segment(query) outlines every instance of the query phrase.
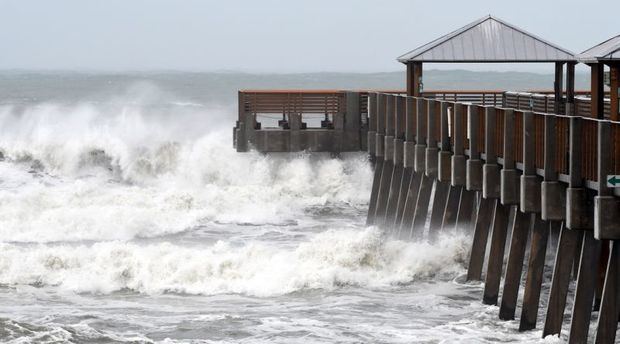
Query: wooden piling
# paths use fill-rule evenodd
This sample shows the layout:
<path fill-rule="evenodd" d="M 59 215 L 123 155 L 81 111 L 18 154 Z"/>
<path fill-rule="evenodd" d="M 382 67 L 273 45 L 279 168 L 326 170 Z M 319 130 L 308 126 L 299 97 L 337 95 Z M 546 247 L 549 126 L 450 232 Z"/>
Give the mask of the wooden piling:
<path fill-rule="evenodd" d="M 375 143 L 375 170 L 372 182 L 372 189 L 370 195 L 370 201 L 368 207 L 368 214 L 366 217 L 366 225 L 373 225 L 375 221 L 375 214 L 377 210 L 377 206 L 381 181 L 381 177 L 383 173 L 383 167 L 384 161 L 383 156 L 384 152 L 383 143 L 383 138 L 385 135 L 385 95 L 379 93 L 374 95 L 376 100 L 373 107 L 375 110 L 370 113 L 375 115 L 370 117 L 370 119 L 375 121 L 375 128 L 376 132 L 374 141 Z"/>
<path fill-rule="evenodd" d="M 499 290 L 502 273 L 503 262 L 506 238 L 507 234 L 508 216 L 508 209 L 500 203 L 499 199 L 493 199 L 494 205 L 493 225 L 490 250 L 487 267 L 487 271 L 483 296 L 483 304 L 496 305 L 498 300 Z"/>
<path fill-rule="evenodd" d="M 443 217 L 442 223 L 442 227 L 441 231 L 443 232 L 447 230 L 454 230 L 456 226 L 456 220 L 457 218 L 460 199 L 461 198 L 462 186 L 450 186 Z"/>
<path fill-rule="evenodd" d="M 405 109 L 405 128 L 404 157 L 403 164 L 404 168 L 401 180 L 400 193 L 397 208 L 397 215 L 395 219 L 394 227 L 400 234 L 401 224 L 405 217 L 412 218 L 414 211 L 415 201 L 409 199 L 415 197 L 417 200 L 417 186 L 411 184 L 414 178 L 415 150 L 415 130 L 416 120 L 415 107 L 416 105 L 414 97 L 404 97 Z M 412 186 L 416 189 L 413 191 L 410 189 Z"/>
<path fill-rule="evenodd" d="M 384 227 L 388 200 L 390 191 L 391 181 L 394 166 L 393 163 L 393 151 L 394 129 L 394 122 L 392 118 L 394 111 L 394 107 L 393 98 L 388 95 L 384 95 L 385 99 L 386 109 L 383 117 L 383 121 L 385 130 L 385 135 L 383 139 L 384 154 L 384 159 L 383 166 L 377 200 L 377 204 L 374 218 L 375 218 L 374 224 Z"/>
<path fill-rule="evenodd" d="M 618 316 L 620 312 L 620 298 L 618 294 L 620 285 L 620 241 L 613 240 L 611 250 L 608 261 L 603 292 L 599 314 L 595 339 L 595 344 L 611 344 L 615 342 L 617 328 L 618 326 Z"/>
<path fill-rule="evenodd" d="M 418 195 L 416 202 L 414 217 L 410 231 L 410 238 L 417 238 L 422 236 L 424 230 L 424 226 L 428 212 L 430 197 L 432 190 L 433 180 L 426 176 L 426 138 L 427 114 L 429 109 L 427 101 L 421 98 L 416 98 L 417 103 L 416 148 L 416 154 L 415 172 L 421 174 L 421 180 Z"/>
<path fill-rule="evenodd" d="M 573 306 L 568 344 L 587 343 L 596 282 L 598 274 L 598 269 L 601 247 L 601 242 L 595 239 L 592 231 L 584 231 L 581 255 Z"/>
<path fill-rule="evenodd" d="M 488 239 L 489 229 L 495 206 L 495 200 L 482 198 L 478 210 L 471 250 L 469 263 L 467 271 L 467 280 L 481 280 L 485 254 Z"/>
<path fill-rule="evenodd" d="M 561 332 L 566 301 L 570 279 L 575 258 L 574 252 L 578 248 L 579 240 L 583 233 L 582 231 L 568 230 L 562 223 L 556 252 L 552 282 L 549 296 L 543 333 L 543 337 L 550 335 L 559 335 Z"/>
<path fill-rule="evenodd" d="M 540 214 L 536 214 L 531 237 L 530 254 L 526 278 L 526 283 L 524 289 L 524 295 L 519 330 L 521 331 L 530 330 L 536 328 L 536 323 L 540 298 L 541 289 L 543 278 L 547 244 L 550 230 L 549 223 L 544 221 L 540 218 Z"/>
<path fill-rule="evenodd" d="M 511 213 L 512 219 L 512 228 L 510 245 L 502 295 L 499 314 L 499 318 L 503 320 L 514 320 L 518 296 L 521 280 L 526 247 L 530 231 L 532 214 L 528 214 L 518 211 L 518 207 L 513 204 Z"/>

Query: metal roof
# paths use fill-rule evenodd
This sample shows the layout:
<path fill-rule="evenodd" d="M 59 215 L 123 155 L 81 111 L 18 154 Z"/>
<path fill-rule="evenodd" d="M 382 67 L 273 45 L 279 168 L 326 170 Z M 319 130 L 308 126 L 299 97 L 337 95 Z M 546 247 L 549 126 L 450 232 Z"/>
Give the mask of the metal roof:
<path fill-rule="evenodd" d="M 613 60 L 620 61 L 620 34 L 607 40 L 585 51 L 578 55 L 578 60 L 585 63 L 592 62 L 596 62 L 602 60 L 608 61 Z"/>
<path fill-rule="evenodd" d="M 527 32 L 493 16 L 489 15 L 407 53 L 399 57 L 398 61 L 403 63 L 412 62 L 512 62 L 552 62 L 575 61 L 575 57 L 573 53 Z"/>

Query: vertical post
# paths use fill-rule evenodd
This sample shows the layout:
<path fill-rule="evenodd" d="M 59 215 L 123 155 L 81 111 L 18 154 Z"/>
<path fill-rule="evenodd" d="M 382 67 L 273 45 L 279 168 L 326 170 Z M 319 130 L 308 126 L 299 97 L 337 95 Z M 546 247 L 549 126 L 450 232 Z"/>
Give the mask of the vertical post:
<path fill-rule="evenodd" d="M 384 221 L 386 226 L 391 227 L 388 229 L 392 230 L 398 210 L 397 207 L 400 194 L 400 187 L 402 182 L 403 170 L 403 147 L 405 135 L 405 119 L 404 108 L 400 96 L 390 95 L 394 105 L 394 111 L 393 118 L 394 128 L 393 132 L 394 138 L 392 143 L 393 145 L 393 172 L 391 177 L 391 181 L 387 207 Z"/>
<path fill-rule="evenodd" d="M 443 231 L 447 228 L 454 228 L 458 211 L 458 207 L 461 195 L 462 186 L 451 186 L 451 178 L 452 152 L 453 148 L 450 144 L 450 132 L 449 117 L 454 118 L 453 114 L 457 105 L 453 103 L 449 111 L 447 104 L 444 112 L 442 109 L 441 126 L 441 147 L 438 176 L 440 182 L 444 182 L 450 185 L 447 199 L 441 226 Z M 453 132 L 451 136 L 455 136 Z"/>
<path fill-rule="evenodd" d="M 562 222 L 555 259 L 551 285 L 543 332 L 543 337 L 550 335 L 559 335 L 561 331 L 562 327 L 564 312 L 566 305 L 566 301 L 571 274 L 575 257 L 574 253 L 578 248 L 579 241 L 582 231 L 568 230 Z"/>
<path fill-rule="evenodd" d="M 248 146 L 247 125 L 246 120 L 247 118 L 245 110 L 245 93 L 241 91 L 238 91 L 238 116 L 237 125 L 235 129 L 234 136 L 236 147 L 237 152 L 244 152 L 248 151 Z"/>
<path fill-rule="evenodd" d="M 521 201 L 520 203 L 521 211 L 525 213 L 537 213 L 532 231 L 530 251 L 522 311 L 521 316 L 519 330 L 523 331 L 535 328 L 539 304 L 540 292 L 543 277 L 545 258 L 549 232 L 549 223 L 543 221 L 540 216 L 540 184 L 536 173 L 535 158 L 535 138 L 534 115 L 532 112 L 523 112 L 523 174 L 521 177 Z"/>
<path fill-rule="evenodd" d="M 575 90 L 575 68 L 576 62 L 567 62 L 567 68 L 566 72 L 567 76 L 566 97 L 567 97 L 566 102 L 566 108 L 565 115 L 574 115 Z"/>
<path fill-rule="evenodd" d="M 377 124 L 376 120 L 377 112 L 377 93 L 373 92 L 368 92 L 368 123 L 367 144 L 367 148 L 369 155 L 369 159 L 374 166 L 376 162 L 376 142 Z"/>
<path fill-rule="evenodd" d="M 407 97 L 406 104 L 406 141 L 404 147 L 405 160 L 404 165 L 411 170 L 411 177 L 408 184 L 406 197 L 400 221 L 399 235 L 401 239 L 408 238 L 410 234 L 411 227 L 415 216 L 415 209 L 419 191 L 419 187 L 421 182 L 421 173 L 415 172 L 416 156 L 416 147 L 415 136 L 417 132 L 417 118 L 418 116 L 417 99 L 413 97 Z"/>
<path fill-rule="evenodd" d="M 594 63 L 590 64 L 591 72 L 591 118 L 598 118 L 602 119 L 604 114 L 604 84 L 603 80 L 604 76 L 604 65 L 600 63 Z"/>
<path fill-rule="evenodd" d="M 378 204 L 378 200 L 382 175 L 384 166 L 384 146 L 385 124 L 385 94 L 376 94 L 376 124 L 375 150 L 376 161 L 372 188 L 366 224 L 371 225 L 375 223 L 375 215 Z"/>
<path fill-rule="evenodd" d="M 345 92 L 346 102 L 346 111 L 344 119 L 344 138 L 343 151 L 355 151 L 360 149 L 362 145 L 361 142 L 361 116 L 360 99 L 361 97 L 360 92 L 350 91 Z"/>
<path fill-rule="evenodd" d="M 422 174 L 418 196 L 416 204 L 414 218 L 411 229 L 411 237 L 420 237 L 423 233 L 424 226 L 428 210 L 430 195 L 432 191 L 433 182 L 430 178 L 426 176 L 426 162 L 427 134 L 426 130 L 429 110 L 434 111 L 434 109 L 429 109 L 428 105 L 429 101 L 422 98 L 417 98 L 417 107 L 418 111 L 417 122 L 417 131 L 415 151 L 416 158 L 415 167 L 415 172 Z"/>
<path fill-rule="evenodd" d="M 407 62 L 407 96 L 421 97 L 423 90 L 423 71 L 422 62 Z"/>
<path fill-rule="evenodd" d="M 620 121 L 619 93 L 620 89 L 620 63 L 616 62 L 610 65 L 610 119 L 613 121 Z"/>
<path fill-rule="evenodd" d="M 377 201 L 377 205 L 375 213 L 375 224 L 382 226 L 384 225 L 391 183 L 391 179 L 393 171 L 394 141 L 395 126 L 394 115 L 394 101 L 393 96 L 386 94 L 385 97 L 386 110 L 384 116 L 385 130 L 384 145 L 384 161 L 383 168 Z"/>
<path fill-rule="evenodd" d="M 483 191 L 481 203 L 479 207 L 482 211 L 487 212 L 490 210 L 488 205 L 492 204 L 495 208 L 491 241 L 484 293 L 483 298 L 483 303 L 497 305 L 503 263 L 508 220 L 508 209 L 503 206 L 499 201 L 500 191 L 500 175 L 495 146 L 496 112 L 495 108 L 488 106 L 485 110 L 485 142 L 486 160 L 483 167 L 482 184 Z M 488 231 L 488 221 L 483 213 L 481 214 L 479 210 L 476 220 L 474 238 L 480 230 L 485 235 Z M 476 129 L 476 119 L 471 119 L 472 124 L 471 127 L 472 132 L 471 141 L 475 140 L 473 133 Z M 472 158 L 479 153 L 473 151 L 477 148 L 477 144 L 473 146 L 470 145 L 472 152 L 471 154 Z M 507 278 L 510 277 L 507 270 Z M 515 220 L 513 217 L 513 227 Z M 479 253 L 483 255 L 484 251 Z"/>
<path fill-rule="evenodd" d="M 612 152 L 610 145 L 611 139 L 611 122 L 598 122 L 598 131 L 597 153 L 598 157 L 598 194 L 594 200 L 594 235 L 597 240 L 612 240 L 612 248 L 607 265 L 602 294 L 596 337 L 596 343 L 614 343 L 620 307 L 618 295 L 619 280 L 620 228 L 618 224 L 620 223 L 619 206 L 617 199 L 613 196 L 611 191 L 607 186 L 607 175 L 612 173 L 610 161 Z"/>
<path fill-rule="evenodd" d="M 554 93 L 554 113 L 559 115 L 562 108 L 563 102 L 563 70 L 564 62 L 555 62 L 555 70 Z"/>
<path fill-rule="evenodd" d="M 447 182 L 443 182 L 439 180 L 439 164 L 440 152 L 437 143 L 438 138 L 436 134 L 436 130 L 441 124 L 443 113 L 447 113 L 447 105 L 442 101 L 429 101 L 429 105 L 427 125 L 427 138 L 426 161 L 426 175 L 435 180 L 435 191 L 431 211 L 431 217 L 429 227 L 429 239 L 434 240 L 441 229 L 441 226 L 444 214 L 450 186 Z M 436 117 L 437 110 L 439 110 L 439 116 Z M 439 117 L 439 121 L 436 120 Z"/>
<path fill-rule="evenodd" d="M 572 312 L 569 337 L 568 343 L 586 343 L 587 341 L 590 324 L 591 315 L 595 290 L 595 282 L 598 277 L 599 260 L 601 255 L 601 242 L 595 239 L 592 231 L 584 231 L 579 268 Z"/>

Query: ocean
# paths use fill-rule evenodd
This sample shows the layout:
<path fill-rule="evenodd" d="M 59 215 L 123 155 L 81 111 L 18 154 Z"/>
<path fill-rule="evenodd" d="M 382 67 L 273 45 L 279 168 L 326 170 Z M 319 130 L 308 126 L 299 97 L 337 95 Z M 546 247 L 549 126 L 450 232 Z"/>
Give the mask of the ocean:
<path fill-rule="evenodd" d="M 295 75 L 253 75 L 237 73 L 92 73 L 12 71 L 0 73 L 0 339 L 3 343 L 493 343 L 498 342 L 557 343 L 566 337 L 541 339 L 541 329 L 519 334 L 517 321 L 498 321 L 498 308 L 481 304 L 482 284 L 464 282 L 472 234 L 466 231 L 443 233 L 435 243 L 400 241 L 365 223 L 373 171 L 364 152 L 343 154 L 340 158 L 308 153 L 283 154 L 236 153 L 232 147 L 232 129 L 236 116 L 236 91 L 240 88 L 293 88 L 400 88 L 400 76 L 394 73 L 366 75 L 313 74 Z M 545 300 L 548 278 L 541 299 Z"/>

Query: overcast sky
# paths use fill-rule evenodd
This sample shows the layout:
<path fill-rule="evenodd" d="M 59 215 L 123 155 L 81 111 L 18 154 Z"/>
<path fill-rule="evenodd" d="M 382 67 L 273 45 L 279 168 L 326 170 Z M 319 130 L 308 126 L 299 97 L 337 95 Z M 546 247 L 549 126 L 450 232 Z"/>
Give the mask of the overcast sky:
<path fill-rule="evenodd" d="M 492 14 L 574 52 L 579 52 L 620 32 L 620 0 L 517 0 L 422 1 L 402 0 L 317 0 L 307 1 L 285 0 L 202 0 L 0 0 L 0 69 L 113 70 L 156 70 L 281 72 L 336 71 L 374 72 L 403 70 L 395 58 L 405 52 L 488 14 Z M 472 68 L 497 69 L 496 65 Z M 525 67 L 503 67 L 499 69 L 521 69 Z"/>

